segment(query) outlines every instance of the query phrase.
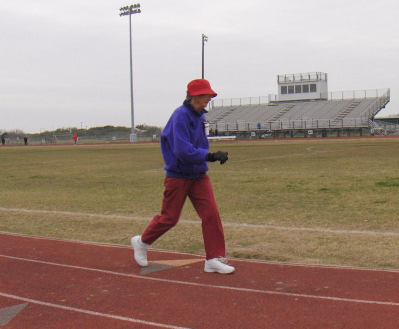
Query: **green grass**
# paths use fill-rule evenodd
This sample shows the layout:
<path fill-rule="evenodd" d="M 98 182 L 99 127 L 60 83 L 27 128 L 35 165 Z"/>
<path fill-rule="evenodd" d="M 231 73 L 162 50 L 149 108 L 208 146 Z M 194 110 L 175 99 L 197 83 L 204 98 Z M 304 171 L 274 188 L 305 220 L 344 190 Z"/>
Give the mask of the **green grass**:
<path fill-rule="evenodd" d="M 386 181 L 380 181 L 376 183 L 376 186 L 383 187 L 399 187 L 399 177 L 388 177 L 384 180 Z"/>
<path fill-rule="evenodd" d="M 359 266 L 378 268 L 399 268 L 399 197 L 399 139 L 375 139 L 309 140 L 293 140 L 211 143 L 211 151 L 221 149 L 229 152 L 229 161 L 223 166 L 212 162 L 209 173 L 224 225 L 228 256 L 293 262 Z M 162 199 L 164 174 L 159 144 L 134 144 L 136 145 L 14 147 L 0 148 L 1 169 L 0 174 L 0 230 L 54 237 L 127 244 L 131 235 L 140 233 L 152 217 L 159 213 Z M 155 243 L 154 247 L 188 252 L 203 253 L 200 222 L 191 204 L 187 201 L 179 224 Z"/>

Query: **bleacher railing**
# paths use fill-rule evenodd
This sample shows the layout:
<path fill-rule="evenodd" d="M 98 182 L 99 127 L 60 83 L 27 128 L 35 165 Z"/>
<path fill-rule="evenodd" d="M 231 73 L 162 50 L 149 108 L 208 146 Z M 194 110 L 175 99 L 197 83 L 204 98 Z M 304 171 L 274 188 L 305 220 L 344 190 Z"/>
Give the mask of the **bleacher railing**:
<path fill-rule="evenodd" d="M 320 93 L 320 99 L 337 100 L 363 99 L 376 98 L 387 97 L 389 102 L 390 92 L 389 87 L 384 89 L 355 90 L 349 91 L 343 91 L 329 92 L 325 94 Z M 212 100 L 208 107 L 211 109 L 217 107 L 237 106 L 250 105 L 259 105 L 271 103 L 280 101 L 278 95 L 270 94 L 268 96 L 248 97 L 235 98 L 219 99 Z"/>
<path fill-rule="evenodd" d="M 209 102 L 209 107 L 212 108 L 217 107 L 232 106 L 253 105 L 257 105 L 266 104 L 270 102 L 270 100 L 269 96 L 260 96 L 258 97 L 248 97 L 236 98 L 220 99 L 212 100 L 210 104 Z"/>
<path fill-rule="evenodd" d="M 328 95 L 328 100 L 341 100 L 360 99 L 364 99 L 377 98 L 387 96 L 389 97 L 390 91 L 389 87 L 384 89 L 379 89 L 361 90 L 345 91 L 333 92 L 329 92 Z"/>
<path fill-rule="evenodd" d="M 210 123 L 210 127 L 214 132 L 216 129 L 220 132 L 235 132 L 242 131 L 240 132 L 263 131 L 295 130 L 305 130 L 309 129 L 313 130 L 332 129 L 355 128 L 359 128 L 368 127 L 369 123 L 368 118 L 346 118 L 348 119 L 332 120 L 327 119 L 309 120 L 288 120 L 261 122 L 251 122 L 243 120 L 233 122 L 219 121 Z"/>

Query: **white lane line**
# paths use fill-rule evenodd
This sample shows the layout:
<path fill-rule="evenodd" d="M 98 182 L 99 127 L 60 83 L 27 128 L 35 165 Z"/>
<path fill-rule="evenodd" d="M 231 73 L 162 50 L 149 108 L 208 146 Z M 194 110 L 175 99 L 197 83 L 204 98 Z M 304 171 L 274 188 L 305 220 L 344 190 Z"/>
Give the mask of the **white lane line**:
<path fill-rule="evenodd" d="M 321 268 L 326 269 L 348 270 L 365 271 L 388 273 L 399 273 L 399 269 L 384 269 L 360 267 L 349 266 L 345 266 L 322 264 L 311 264 L 293 263 L 273 261 L 250 259 L 232 258 L 236 262 L 247 262 L 259 264 L 268 264 L 289 267 Z M 91 241 L 86 241 L 70 239 L 47 237 L 17 233 L 10 232 L 0 231 L 0 235 L 9 235 L 19 237 L 49 241 L 54 241 L 87 245 L 102 247 L 106 247 L 123 249 L 127 249 L 132 250 L 131 246 L 121 245 L 102 242 L 102 243 Z M 191 257 L 197 257 L 205 259 L 204 255 L 195 254 L 163 249 L 149 248 L 149 250 L 155 252 L 172 254 L 181 255 L 187 255 Z"/>
<path fill-rule="evenodd" d="M 116 272 L 107 270 L 84 267 L 80 266 L 63 264 L 44 261 L 35 260 L 24 258 L 5 255 L 0 255 L 3 258 L 40 264 L 60 267 L 100 273 L 124 277 L 128 277 L 143 280 L 156 281 L 158 282 L 169 283 L 207 288 L 222 289 L 227 290 L 261 294 L 276 295 L 281 296 L 302 298 L 311 299 L 334 301 L 363 304 L 368 304 L 390 306 L 399 306 L 399 302 L 356 299 L 327 296 L 322 296 L 306 294 L 295 293 L 277 292 L 275 291 L 235 287 L 199 283 L 168 279 L 158 278 L 133 274 Z"/>
<path fill-rule="evenodd" d="M 332 234 L 351 234 L 366 235 L 389 236 L 399 236 L 399 232 L 376 231 L 368 230 L 349 230 L 306 227 L 291 227 L 274 225 L 262 224 L 241 223 L 223 222 L 223 226 L 228 227 L 254 228 L 267 229 L 283 230 L 299 232 L 301 231 L 306 232 L 331 233 Z M 123 219 L 149 222 L 150 218 L 137 216 L 133 216 L 98 214 L 79 212 L 48 210 L 43 210 L 19 208 L 12 208 L 0 207 L 0 211 L 9 212 L 32 213 L 77 216 L 101 218 L 114 219 Z M 198 220 L 189 220 L 181 219 L 179 223 L 195 224 L 199 225 L 202 223 Z"/>
<path fill-rule="evenodd" d="M 277 266 L 292 267 L 319 268 L 325 269 L 350 270 L 374 272 L 389 273 L 399 273 L 399 269 L 386 269 L 372 268 L 348 266 L 344 266 L 323 264 L 308 264 L 285 262 L 238 258 L 231 258 L 236 262 L 240 262 L 262 264 L 279 265 Z M 34 235 L 30 235 L 19 233 L 0 231 L 0 235 L 8 235 L 18 237 L 48 241 L 53 241 L 94 246 L 116 248 L 127 250 L 126 249 L 132 250 L 131 246 L 122 245 L 107 243 L 103 242 L 103 243 L 91 241 L 86 241 L 62 238 L 46 237 Z M 168 250 L 152 248 L 149 248 L 150 251 L 169 254 L 184 255 L 201 258 L 205 260 L 205 256 L 197 254 Z"/>
<path fill-rule="evenodd" d="M 143 324 L 147 325 L 161 328 L 176 329 L 191 329 L 186 327 L 176 326 L 159 323 L 148 321 L 132 318 L 121 316 L 104 313 L 82 309 L 63 305 L 45 302 L 33 299 L 1 292 L 0 291 L 0 296 L 26 302 L 26 303 L 35 304 L 42 306 L 48 307 L 85 314 L 94 316 L 98 316 L 104 318 L 129 322 Z"/>

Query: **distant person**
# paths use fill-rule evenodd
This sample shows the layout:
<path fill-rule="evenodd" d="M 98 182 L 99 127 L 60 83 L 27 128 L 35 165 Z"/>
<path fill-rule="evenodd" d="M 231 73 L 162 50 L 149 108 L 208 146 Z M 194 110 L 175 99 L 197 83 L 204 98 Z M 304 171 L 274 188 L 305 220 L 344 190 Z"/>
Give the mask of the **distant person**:
<path fill-rule="evenodd" d="M 215 136 L 218 136 L 218 132 L 219 134 L 217 127 L 215 130 Z"/>
<path fill-rule="evenodd" d="M 3 135 L 1 138 L 2 146 L 5 146 L 5 138 Z"/>
<path fill-rule="evenodd" d="M 74 133 L 73 138 L 75 146 L 76 144 L 77 146 L 78 137 L 77 133 Z"/>
<path fill-rule="evenodd" d="M 161 135 L 161 149 L 165 164 L 166 177 L 164 181 L 165 188 L 161 214 L 155 216 L 141 235 L 132 237 L 131 242 L 134 252 L 134 257 L 139 266 L 148 266 L 147 253 L 147 248 L 171 228 L 176 225 L 180 217 L 186 198 L 189 197 L 202 222 L 202 231 L 206 256 L 204 271 L 226 274 L 234 272 L 235 268 L 226 263 L 225 254 L 225 239 L 221 221 L 209 177 L 206 173 L 208 169 L 207 161 L 212 162 L 219 161 L 223 165 L 228 159 L 228 153 L 220 151 L 213 153 L 209 153 L 209 143 L 205 131 L 205 109 L 210 100 L 218 95 L 212 90 L 208 80 L 198 79 L 187 83 L 187 97 L 183 104 L 174 111 Z"/>
<path fill-rule="evenodd" d="M 28 144 L 28 138 L 26 135 L 24 138 L 24 145 L 27 146 Z"/>

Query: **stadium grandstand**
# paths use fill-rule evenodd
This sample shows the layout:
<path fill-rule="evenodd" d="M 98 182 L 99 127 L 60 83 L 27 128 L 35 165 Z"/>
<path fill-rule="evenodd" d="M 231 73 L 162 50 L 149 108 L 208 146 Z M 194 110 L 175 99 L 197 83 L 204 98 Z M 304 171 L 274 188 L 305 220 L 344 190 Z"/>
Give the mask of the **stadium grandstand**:
<path fill-rule="evenodd" d="M 390 89 L 363 90 L 335 92 L 328 92 L 327 73 L 318 72 L 282 75 L 277 75 L 278 94 L 258 97 L 240 98 L 213 100 L 210 104 L 206 118 L 210 125 L 210 132 L 212 136 L 230 136 L 285 137 L 306 136 L 310 135 L 326 137 L 330 135 L 340 136 L 344 134 L 348 136 L 352 134 L 363 135 L 363 133 L 380 135 L 399 134 L 398 125 L 390 125 L 389 129 L 374 119 L 377 113 L 383 109 L 390 100 Z"/>

